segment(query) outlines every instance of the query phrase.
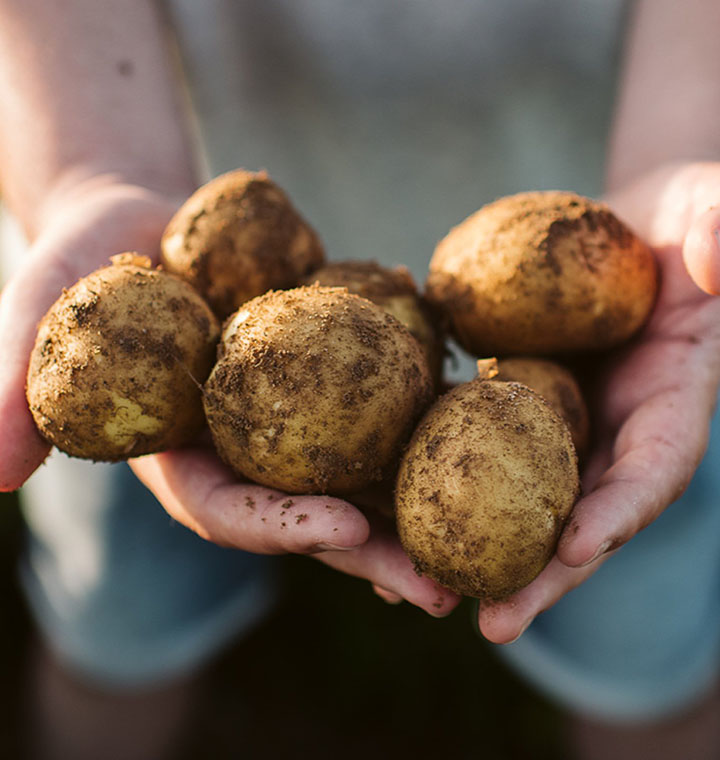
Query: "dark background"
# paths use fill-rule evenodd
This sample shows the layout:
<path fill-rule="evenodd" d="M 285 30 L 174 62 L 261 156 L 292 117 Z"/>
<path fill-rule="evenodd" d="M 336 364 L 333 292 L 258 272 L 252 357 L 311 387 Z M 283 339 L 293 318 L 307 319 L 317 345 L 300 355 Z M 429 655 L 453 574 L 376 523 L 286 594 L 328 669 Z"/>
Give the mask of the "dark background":
<path fill-rule="evenodd" d="M 492 648 L 474 632 L 472 604 L 468 599 L 448 619 L 436 620 L 409 605 L 390 606 L 375 596 L 367 582 L 343 576 L 306 557 L 287 557 L 284 601 L 267 621 L 213 663 L 204 687 L 204 696 L 194 715 L 183 760 L 198 758 L 294 758 L 378 760 L 385 758 L 482 758 L 486 760 L 558 760 L 564 757 L 562 746 L 563 725 L 559 712 L 518 680 L 496 657 Z M 22 545 L 22 520 L 14 495 L 0 494 L 0 675 L 0 757 L 22 758 L 20 730 L 26 664 L 34 632 L 17 586 L 15 564 Z"/>

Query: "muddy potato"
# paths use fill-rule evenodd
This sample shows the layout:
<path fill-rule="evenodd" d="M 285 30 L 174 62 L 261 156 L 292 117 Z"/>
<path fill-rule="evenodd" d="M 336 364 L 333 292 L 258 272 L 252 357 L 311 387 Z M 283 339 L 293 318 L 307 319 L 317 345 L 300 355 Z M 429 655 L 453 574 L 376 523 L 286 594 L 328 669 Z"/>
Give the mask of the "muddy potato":
<path fill-rule="evenodd" d="M 206 415 L 219 455 L 238 473 L 258 483 L 294 493 L 349 493 L 381 480 L 396 461 L 416 421 L 431 399 L 431 380 L 425 356 L 418 343 L 396 319 L 374 304 L 343 289 L 312 286 L 268 293 L 247 303 L 225 323 L 219 361 L 208 378 L 204 394 Z"/>
<path fill-rule="evenodd" d="M 269 290 L 296 286 L 302 277 L 321 265 L 324 260 L 324 251 L 318 236 L 296 210 L 283 190 L 264 173 L 238 170 L 219 176 L 198 189 L 177 212 L 166 228 L 161 242 L 162 254 L 161 261 L 165 269 L 186 279 L 200 292 L 222 320 L 234 311 L 244 302 Z"/>
<path fill-rule="evenodd" d="M 200 387 L 212 367 L 220 329 L 209 307 L 187 283 L 174 276 L 150 268 L 149 259 L 131 254 L 114 256 L 112 265 L 95 271 L 64 292 L 41 321 L 31 358 L 27 380 L 27 400 L 40 433 L 51 443 L 72 456 L 105 461 L 121 460 L 184 445 L 204 424 Z"/>
<path fill-rule="evenodd" d="M 523 384 L 476 378 L 449 391 L 430 408 L 416 430 L 402 460 L 396 488 L 396 516 L 398 531 L 404 549 L 419 571 L 461 594 L 492 600 L 505 598 L 534 580 L 553 555 L 562 528 L 579 494 L 577 458 L 567 426 L 543 399 Z"/>
<path fill-rule="evenodd" d="M 383 267 L 374 260 L 329 262 L 305 279 L 304 284 L 316 282 L 322 286 L 337 287 L 346 287 L 350 293 L 359 295 L 381 306 L 407 327 L 425 349 L 436 388 L 440 385 L 445 351 L 442 334 L 429 309 L 419 294 L 411 274 L 405 266 Z"/>
<path fill-rule="evenodd" d="M 576 450 L 580 455 L 587 449 L 590 427 L 588 410 L 579 385 L 571 372 L 556 362 L 532 357 L 514 357 L 498 361 L 498 380 L 519 382 L 529 387 L 541 395 L 560 415 L 569 427 Z"/>
<path fill-rule="evenodd" d="M 459 343 L 475 356 L 532 354 L 539 355 L 610 348 L 626 340 L 644 324 L 654 304 L 657 287 L 656 265 L 651 250 L 603 204 L 568 192 L 531 192 L 502 198 L 486 206 L 458 225 L 439 243 L 432 257 L 425 295 L 446 316 Z"/>
<path fill-rule="evenodd" d="M 149 259 L 132 254 L 123 254 L 112 258 L 112 265 L 94 272 L 63 293 L 40 323 L 27 377 L 27 393 L 30 409 L 42 434 L 59 448 L 74 456 L 111 461 L 182 445 L 203 425 L 200 384 L 212 366 L 220 327 L 209 308 L 192 288 L 176 277 L 151 269 Z"/>

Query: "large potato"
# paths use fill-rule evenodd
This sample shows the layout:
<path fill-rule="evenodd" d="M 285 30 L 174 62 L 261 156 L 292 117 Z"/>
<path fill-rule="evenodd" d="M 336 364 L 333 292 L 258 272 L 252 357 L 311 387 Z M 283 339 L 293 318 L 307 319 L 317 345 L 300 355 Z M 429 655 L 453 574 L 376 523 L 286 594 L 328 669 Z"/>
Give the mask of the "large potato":
<path fill-rule="evenodd" d="M 246 301 L 269 290 L 296 286 L 302 277 L 320 266 L 324 260 L 324 250 L 318 236 L 296 210 L 283 190 L 264 173 L 238 170 L 219 176 L 201 187 L 184 203 L 167 226 L 162 239 L 162 264 L 167 270 L 188 280 L 203 296 L 222 320 Z"/>
<path fill-rule="evenodd" d="M 610 348 L 626 340 L 644 324 L 655 301 L 657 286 L 656 264 L 651 250 L 603 204 L 566 192 L 530 192 L 506 197 L 487 205 L 458 225 L 438 244 L 432 258 L 426 286 L 426 298 L 445 314 L 459 343 L 475 356 L 528 354 L 539 355 Z"/>
<path fill-rule="evenodd" d="M 580 492 L 577 459 L 568 428 L 556 413 L 537 393 L 518 383 L 478 379 L 453 388 L 431 407 L 417 428 L 402 460 L 396 487 L 396 520 L 401 543 L 418 570 L 460 594 L 487 599 L 503 599 L 531 582 L 552 558 L 560 532 Z"/>
<path fill-rule="evenodd" d="M 445 353 L 443 335 L 435 319 L 419 294 L 412 276 L 405 266 L 385 267 L 372 260 L 350 260 L 328 263 L 304 279 L 304 284 L 317 283 L 322 286 L 347 288 L 349 292 L 362 296 L 382 307 L 407 327 L 425 349 L 435 385 L 439 387 L 442 377 L 442 369 Z"/>
<path fill-rule="evenodd" d="M 212 368 L 220 328 L 211 310 L 190 285 L 175 276 L 149 268 L 150 260 L 129 254 L 113 257 L 114 264 L 91 273 L 62 294 L 40 323 L 27 378 L 27 399 L 38 429 L 47 440 L 70 455 L 97 460 L 114 461 L 181 446 L 197 433 L 204 423 L 200 386 Z"/>
<path fill-rule="evenodd" d="M 219 454 L 236 472 L 256 482 L 291 492 L 349 493 L 381 480 L 397 459 L 417 419 L 431 399 L 431 380 L 423 350 L 406 329 L 382 308 L 341 288 L 304 287 L 291 290 L 272 292 L 246 303 L 225 325 L 219 359 L 204 388 L 206 416 Z"/>

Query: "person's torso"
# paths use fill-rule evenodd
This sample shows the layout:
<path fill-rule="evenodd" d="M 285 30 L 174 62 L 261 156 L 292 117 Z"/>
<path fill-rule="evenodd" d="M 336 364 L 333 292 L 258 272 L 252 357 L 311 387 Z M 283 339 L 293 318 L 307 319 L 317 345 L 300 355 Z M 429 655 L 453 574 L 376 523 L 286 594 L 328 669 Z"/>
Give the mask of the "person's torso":
<path fill-rule="evenodd" d="M 609 119 L 623 6 L 621 0 L 367 0 L 203 0 L 168 0 L 212 175 L 236 167 L 267 170 L 286 190 L 326 243 L 329 258 L 375 258 L 388 264 L 405 263 L 422 283 L 434 245 L 450 227 L 496 196 L 529 189 L 557 188 L 593 195 L 600 193 L 604 142 Z"/>

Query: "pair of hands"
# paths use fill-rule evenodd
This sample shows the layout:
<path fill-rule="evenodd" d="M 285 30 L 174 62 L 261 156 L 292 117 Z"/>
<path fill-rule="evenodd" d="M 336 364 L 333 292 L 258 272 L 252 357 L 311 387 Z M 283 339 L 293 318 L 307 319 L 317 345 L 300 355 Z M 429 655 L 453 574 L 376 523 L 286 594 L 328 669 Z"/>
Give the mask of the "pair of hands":
<path fill-rule="evenodd" d="M 593 412 L 596 442 L 583 473 L 584 494 L 560 540 L 557 555 L 535 581 L 505 602 L 480 607 L 479 628 L 489 640 L 501 644 L 517 638 L 535 616 L 591 575 L 613 551 L 651 522 L 686 488 L 705 450 L 720 377 L 720 302 L 706 293 L 720 293 L 720 208 L 720 164 L 686 164 L 661 168 L 608 199 L 612 207 L 654 248 L 661 270 L 661 293 L 651 320 L 637 340 L 616 354 L 603 373 Z M 239 481 L 207 447 L 197 447 L 143 457 L 130 462 L 134 470 L 172 517 L 210 541 L 259 553 L 309 553 L 336 569 L 369 580 L 379 595 L 391 603 L 405 599 L 435 616 L 446 616 L 460 601 L 458 596 L 416 573 L 385 520 L 369 521 L 359 510 L 337 498 L 293 495 L 292 511 L 309 516 L 298 523 L 285 513 L 286 495 Z M 39 437 L 25 402 L 25 376 L 37 324 L 62 289 L 107 262 L 111 254 L 133 249 L 157 259 L 159 236 L 179 203 L 139 187 L 106 182 L 78 189 L 64 202 L 55 203 L 25 262 L 0 295 L 0 430 L 0 491 L 17 489 L 43 461 L 50 447 Z M 246 509 L 248 497 L 263 508 Z"/>

